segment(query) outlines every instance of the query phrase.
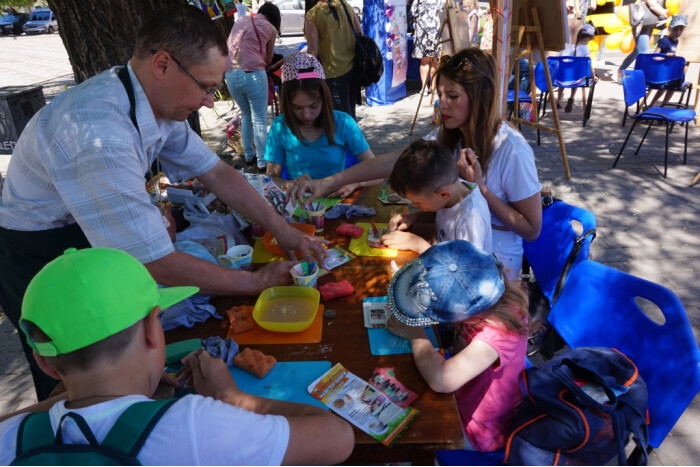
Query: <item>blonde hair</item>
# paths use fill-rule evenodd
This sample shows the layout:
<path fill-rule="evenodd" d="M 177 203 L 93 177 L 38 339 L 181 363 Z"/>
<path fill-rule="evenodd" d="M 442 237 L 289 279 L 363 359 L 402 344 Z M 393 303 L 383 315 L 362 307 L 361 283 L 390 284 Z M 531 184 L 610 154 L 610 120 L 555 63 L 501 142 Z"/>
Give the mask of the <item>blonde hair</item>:
<path fill-rule="evenodd" d="M 506 281 L 506 287 L 503 294 L 496 304 L 489 309 L 473 317 L 464 320 L 459 324 L 462 330 L 466 329 L 471 331 L 481 329 L 487 322 L 499 324 L 506 330 L 520 334 L 528 334 L 530 329 L 528 308 L 529 304 L 528 295 L 522 287 L 510 281 Z"/>
<path fill-rule="evenodd" d="M 463 135 L 460 129 L 446 129 L 443 123 L 438 139 L 453 152 L 464 136 L 462 147 L 471 147 L 479 157 L 483 173 L 486 174 L 492 157 L 493 142 L 501 122 L 501 116 L 498 109 L 498 98 L 495 63 L 492 56 L 477 48 L 469 48 L 461 51 L 447 60 L 443 60 L 436 73 L 438 87 L 441 78 L 447 78 L 463 86 L 469 100 L 469 115 L 467 119 L 467 134 Z"/>

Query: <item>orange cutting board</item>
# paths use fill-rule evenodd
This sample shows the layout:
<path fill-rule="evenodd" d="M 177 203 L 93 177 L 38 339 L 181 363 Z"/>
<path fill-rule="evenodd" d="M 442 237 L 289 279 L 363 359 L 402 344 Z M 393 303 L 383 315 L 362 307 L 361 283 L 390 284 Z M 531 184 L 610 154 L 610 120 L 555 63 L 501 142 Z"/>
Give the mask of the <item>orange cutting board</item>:
<path fill-rule="evenodd" d="M 262 328 L 256 323 L 251 330 L 241 333 L 233 333 L 230 327 L 226 338 L 231 338 L 240 345 L 273 344 L 292 344 L 315 343 L 321 342 L 323 323 L 323 314 L 324 306 L 320 304 L 316 316 L 310 327 L 303 331 L 294 333 L 276 332 L 268 331 Z M 254 306 L 246 306 L 246 311 L 252 316 Z"/>

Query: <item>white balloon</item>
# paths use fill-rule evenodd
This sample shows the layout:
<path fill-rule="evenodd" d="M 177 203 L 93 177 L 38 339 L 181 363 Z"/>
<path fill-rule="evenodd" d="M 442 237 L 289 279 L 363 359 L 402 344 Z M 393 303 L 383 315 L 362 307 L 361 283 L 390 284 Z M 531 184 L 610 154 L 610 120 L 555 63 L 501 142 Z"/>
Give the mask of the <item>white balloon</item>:
<path fill-rule="evenodd" d="M 389 61 L 393 60 L 393 56 L 392 52 L 388 52 L 386 55 L 386 59 Z"/>

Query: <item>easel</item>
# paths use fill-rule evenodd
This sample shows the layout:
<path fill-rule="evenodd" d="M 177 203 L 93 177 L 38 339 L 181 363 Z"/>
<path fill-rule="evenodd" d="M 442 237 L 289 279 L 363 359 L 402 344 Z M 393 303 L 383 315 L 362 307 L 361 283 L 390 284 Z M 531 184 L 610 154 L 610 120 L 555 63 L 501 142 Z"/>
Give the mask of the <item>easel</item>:
<path fill-rule="evenodd" d="M 437 50 L 441 44 L 449 42 L 452 52 L 456 51 L 453 39 L 452 26 L 450 22 L 450 7 L 450 3 L 454 4 L 454 0 L 446 0 L 443 9 L 446 18 L 443 20 L 438 33 L 438 38 L 442 37 L 445 27 L 448 29 L 448 38 L 437 42 L 433 55 L 433 60 L 436 60 Z M 417 116 L 420 110 L 426 87 L 431 83 L 434 76 L 430 76 L 425 81 L 420 92 L 419 100 L 411 127 L 409 132 L 409 136 L 412 135 L 417 118 Z M 430 97 L 430 102 L 433 102 L 434 89 L 431 84 Z M 432 61 L 429 70 L 429 74 L 432 67 Z M 451 7 L 455 8 L 456 6 Z"/>
<path fill-rule="evenodd" d="M 535 121 L 531 122 L 521 119 L 519 115 L 519 94 L 516 87 L 513 116 L 511 120 L 516 124 L 529 126 L 539 130 L 547 131 L 557 135 L 565 174 L 567 180 L 571 179 L 566 152 L 553 90 L 553 86 L 549 68 L 546 61 L 543 35 L 536 6 L 529 9 L 529 0 L 524 0 L 522 8 L 517 12 L 512 29 L 516 37 L 515 47 L 520 50 L 523 38 L 525 35 L 526 46 L 524 50 L 512 55 L 509 70 L 515 69 L 515 77 L 520 76 L 519 59 L 528 56 L 532 102 L 532 113 Z M 539 123 L 536 94 L 537 91 L 534 78 L 533 44 L 531 42 L 531 34 L 524 35 L 526 32 L 535 33 L 538 42 L 537 48 L 543 61 L 548 90 L 548 95 L 555 127 L 551 128 Z"/>

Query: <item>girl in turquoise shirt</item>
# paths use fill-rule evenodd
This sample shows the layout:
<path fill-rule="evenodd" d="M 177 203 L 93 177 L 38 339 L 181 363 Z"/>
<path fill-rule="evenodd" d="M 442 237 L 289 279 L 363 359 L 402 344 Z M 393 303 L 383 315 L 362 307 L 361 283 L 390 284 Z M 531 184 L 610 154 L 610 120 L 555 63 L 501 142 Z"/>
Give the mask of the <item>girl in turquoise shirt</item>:
<path fill-rule="evenodd" d="M 268 163 L 267 173 L 283 190 L 297 178 L 321 178 L 332 175 L 345 169 L 345 159 L 347 150 L 361 161 L 373 158 L 374 156 L 358 125 L 347 113 L 333 110 L 332 97 L 324 79 L 324 73 L 321 65 L 315 57 L 304 53 L 298 53 L 287 58 L 282 68 L 282 85 L 280 93 L 281 115 L 275 118 L 270 129 L 266 146 L 265 159 Z M 343 186 L 329 197 L 347 197 L 357 188 L 380 183 L 382 179 Z M 287 179 L 281 178 L 284 165 L 287 171 Z"/>

